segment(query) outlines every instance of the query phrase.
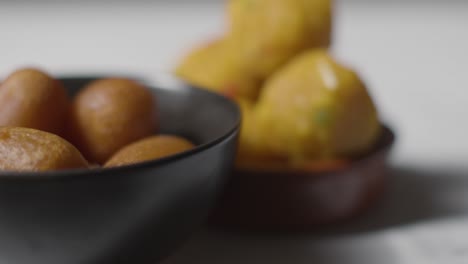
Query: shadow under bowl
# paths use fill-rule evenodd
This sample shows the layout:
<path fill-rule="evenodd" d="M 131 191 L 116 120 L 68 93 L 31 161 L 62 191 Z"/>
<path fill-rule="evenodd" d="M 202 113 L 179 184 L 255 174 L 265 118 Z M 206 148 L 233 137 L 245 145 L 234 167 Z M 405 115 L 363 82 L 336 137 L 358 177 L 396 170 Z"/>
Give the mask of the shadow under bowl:
<path fill-rule="evenodd" d="M 266 171 L 239 169 L 234 170 L 225 190 L 210 221 L 213 226 L 235 230 L 273 232 L 279 231 L 283 232 L 310 231 L 322 226 L 340 222 L 357 215 L 371 206 L 381 194 L 385 185 L 389 153 L 394 143 L 395 138 L 394 134 L 390 128 L 383 126 L 383 131 L 378 141 L 368 154 L 353 160 L 347 165 L 334 169 L 329 169 L 309 171 Z"/>
<path fill-rule="evenodd" d="M 123 167 L 86 170 L 72 170 L 37 173 L 0 172 L 0 263 L 31 264 L 126 264 L 130 263 L 153 264 L 169 254 L 205 221 L 223 187 L 232 165 L 235 154 L 240 116 L 237 106 L 222 96 L 188 86 L 167 76 L 164 82 L 152 82 L 151 92 L 158 102 L 158 111 L 160 115 L 160 132 L 184 136 L 197 143 L 197 147 L 189 151 L 163 159 Z M 60 78 L 71 96 L 96 77 L 68 77 Z"/>

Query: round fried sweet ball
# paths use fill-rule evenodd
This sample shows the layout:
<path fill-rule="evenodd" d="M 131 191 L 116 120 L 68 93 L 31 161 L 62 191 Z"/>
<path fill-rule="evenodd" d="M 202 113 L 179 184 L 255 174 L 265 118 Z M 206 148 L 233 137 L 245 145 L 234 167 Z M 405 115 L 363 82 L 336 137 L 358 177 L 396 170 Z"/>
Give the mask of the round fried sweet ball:
<path fill-rule="evenodd" d="M 70 141 L 75 144 L 90 161 L 102 164 L 121 148 L 133 142 L 151 135 L 157 131 L 158 121 L 155 97 L 147 88 L 136 82 L 131 80 L 119 78 L 113 78 L 94 81 L 79 92 L 74 99 L 72 106 L 71 116 L 69 130 Z"/>
<path fill-rule="evenodd" d="M 0 126 L 8 126 L 25 127 L 37 129 L 64 136 L 66 119 L 69 111 L 70 101 L 64 88 L 61 83 L 40 70 L 31 68 L 24 68 L 16 71 L 11 74 L 0 84 Z"/>
<path fill-rule="evenodd" d="M 77 149 L 71 144 L 59 136 L 46 132 L 34 129 L 17 127 L 0 127 L 0 169 L 12 171 L 41 171 L 58 170 L 80 168 L 89 168 L 88 163 Z"/>

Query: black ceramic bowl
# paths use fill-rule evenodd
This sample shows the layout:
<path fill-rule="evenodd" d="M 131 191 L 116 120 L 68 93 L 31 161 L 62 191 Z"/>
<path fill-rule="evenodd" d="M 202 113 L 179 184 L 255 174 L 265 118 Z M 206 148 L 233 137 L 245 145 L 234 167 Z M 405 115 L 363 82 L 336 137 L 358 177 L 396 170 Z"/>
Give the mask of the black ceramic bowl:
<path fill-rule="evenodd" d="M 221 96 L 190 87 L 170 79 L 171 83 L 155 82 L 153 92 L 159 103 L 161 133 L 172 133 L 188 137 L 199 145 L 193 150 L 164 159 L 120 168 L 64 171 L 43 173 L 16 173 L 0 172 L 0 263 L 29 264 L 124 264 L 154 264 L 163 257 L 167 255 L 205 220 L 222 188 L 231 166 L 235 153 L 240 115 L 236 105 Z M 67 89 L 72 95 L 93 78 L 62 78 Z"/>

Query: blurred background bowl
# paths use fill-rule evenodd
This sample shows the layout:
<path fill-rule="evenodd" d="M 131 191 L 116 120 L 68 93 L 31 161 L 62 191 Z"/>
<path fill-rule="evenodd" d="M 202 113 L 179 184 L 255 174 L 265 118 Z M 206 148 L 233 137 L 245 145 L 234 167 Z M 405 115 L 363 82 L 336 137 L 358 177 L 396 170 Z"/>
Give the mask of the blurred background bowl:
<path fill-rule="evenodd" d="M 336 167 L 318 164 L 315 169 L 296 171 L 280 170 L 276 171 L 236 169 L 227 185 L 227 189 L 219 203 L 211 220 L 214 226 L 230 229 L 252 231 L 279 231 L 284 232 L 309 231 L 324 225 L 336 223 L 357 215 L 372 205 L 379 197 L 385 186 L 389 153 L 395 141 L 395 135 L 389 127 L 383 125 L 383 131 L 378 141 L 368 154 L 353 160 L 346 164 L 336 163 Z"/>
<path fill-rule="evenodd" d="M 40 173 L 20 173 L 0 172 L 0 254 L 7 263 L 24 264 L 53 264 L 132 263 L 153 264 L 168 254 L 204 222 L 225 182 L 235 154 L 240 116 L 237 106 L 225 98 L 209 92 L 190 87 L 170 78 L 164 78 L 165 82 L 154 82 L 153 95 L 157 98 L 161 132 L 186 136 L 198 145 L 195 149 L 163 159 L 119 168 L 63 171 Z M 87 78 L 75 77 L 61 78 L 70 94 L 74 94 L 96 76 Z"/>

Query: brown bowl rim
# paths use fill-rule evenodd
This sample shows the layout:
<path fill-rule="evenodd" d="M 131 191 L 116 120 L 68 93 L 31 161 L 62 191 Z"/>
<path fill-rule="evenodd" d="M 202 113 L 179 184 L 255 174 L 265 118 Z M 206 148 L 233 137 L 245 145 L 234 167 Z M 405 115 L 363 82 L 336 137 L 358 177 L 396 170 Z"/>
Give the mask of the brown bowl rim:
<path fill-rule="evenodd" d="M 240 168 L 233 168 L 233 174 L 237 177 L 264 177 L 269 179 L 276 178 L 292 177 L 299 178 L 308 178 L 312 177 L 316 178 L 327 177 L 331 175 L 339 175 L 354 168 L 364 166 L 370 159 L 390 151 L 394 145 L 396 140 L 396 135 L 391 127 L 381 122 L 382 131 L 377 141 L 368 153 L 352 159 L 346 164 L 337 168 L 320 170 L 302 170 L 298 169 L 290 170 L 259 170 Z"/>

